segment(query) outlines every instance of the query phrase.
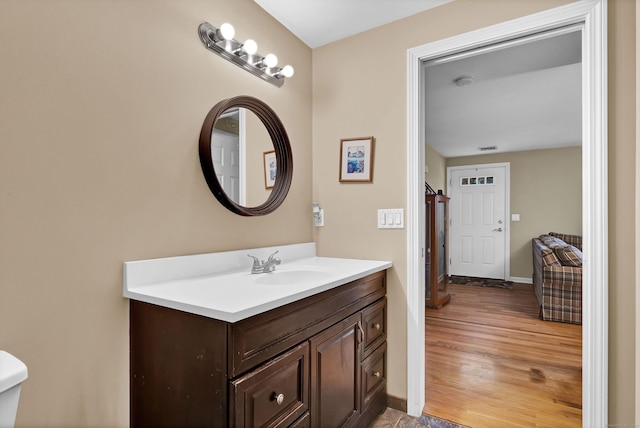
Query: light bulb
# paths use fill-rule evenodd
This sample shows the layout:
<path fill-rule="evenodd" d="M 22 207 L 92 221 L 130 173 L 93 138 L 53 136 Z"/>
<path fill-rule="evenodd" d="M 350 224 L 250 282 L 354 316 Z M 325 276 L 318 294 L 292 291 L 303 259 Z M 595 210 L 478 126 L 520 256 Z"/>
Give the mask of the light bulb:
<path fill-rule="evenodd" d="M 235 32 L 234 28 L 231 24 L 227 23 L 223 23 L 220 28 L 220 35 L 226 40 L 232 40 L 235 34 Z"/>
<path fill-rule="evenodd" d="M 257 51 L 257 44 L 254 40 L 250 39 L 247 39 L 244 44 L 243 47 L 244 52 L 248 54 L 249 55 L 254 55 Z"/>
<path fill-rule="evenodd" d="M 285 77 L 288 78 L 292 77 L 294 74 L 294 69 L 293 67 L 289 65 L 285 65 L 282 69 L 280 73 Z"/>
<path fill-rule="evenodd" d="M 264 62 L 266 66 L 272 68 L 276 66 L 277 64 L 277 57 L 273 54 L 267 54 L 265 58 L 264 57 Z"/>

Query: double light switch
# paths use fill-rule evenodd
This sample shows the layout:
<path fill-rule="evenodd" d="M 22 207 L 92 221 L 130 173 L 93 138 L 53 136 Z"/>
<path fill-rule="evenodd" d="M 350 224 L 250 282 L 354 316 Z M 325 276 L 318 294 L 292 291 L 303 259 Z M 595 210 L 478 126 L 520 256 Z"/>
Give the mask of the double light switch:
<path fill-rule="evenodd" d="M 389 228 L 404 228 L 404 209 L 378 209 L 378 229 Z"/>

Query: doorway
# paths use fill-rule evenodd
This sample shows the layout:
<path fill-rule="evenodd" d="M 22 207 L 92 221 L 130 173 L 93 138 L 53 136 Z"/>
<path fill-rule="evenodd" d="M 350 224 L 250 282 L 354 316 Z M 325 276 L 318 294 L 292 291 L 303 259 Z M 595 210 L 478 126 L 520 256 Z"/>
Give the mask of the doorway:
<path fill-rule="evenodd" d="M 424 156 L 424 123 L 421 110 L 423 102 L 419 95 L 424 76 L 423 61 L 487 46 L 496 42 L 510 40 L 568 25 L 581 25 L 584 58 L 582 67 L 583 141 L 583 235 L 587 237 L 584 248 L 585 257 L 590 260 L 583 273 L 583 425 L 588 426 L 604 426 L 607 422 L 607 351 L 607 309 L 608 301 L 606 244 L 607 240 L 607 175 L 606 98 L 607 90 L 606 67 L 606 4 L 599 0 L 593 0 L 572 4 L 425 45 L 408 51 L 407 104 L 408 131 L 407 154 L 407 241 L 407 309 L 407 357 L 407 410 L 410 415 L 420 416 L 425 401 L 424 352 L 424 287 L 424 260 L 422 253 L 424 246 L 424 208 L 420 202 L 423 198 Z"/>
<path fill-rule="evenodd" d="M 450 199 L 451 222 L 450 233 L 450 275 L 509 280 L 509 223 L 507 218 L 509 211 L 509 178 L 510 167 L 508 163 L 447 167 L 448 195 Z"/>

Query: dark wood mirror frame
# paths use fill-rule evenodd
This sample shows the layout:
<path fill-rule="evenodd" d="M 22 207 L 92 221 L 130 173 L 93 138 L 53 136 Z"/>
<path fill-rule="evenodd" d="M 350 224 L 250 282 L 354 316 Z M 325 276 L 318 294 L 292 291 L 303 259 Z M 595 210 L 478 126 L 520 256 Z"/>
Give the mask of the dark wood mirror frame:
<path fill-rule="evenodd" d="M 199 153 L 202 170 L 206 181 L 212 193 L 221 204 L 234 213 L 244 216 L 257 216 L 269 214 L 279 207 L 284 200 L 291 186 L 293 167 L 292 151 L 287 133 L 282 123 L 274 111 L 266 104 L 260 100 L 249 96 L 238 96 L 218 102 L 208 113 L 203 124 L 199 141 Z M 255 114 L 265 126 L 274 146 L 276 156 L 277 172 L 274 186 L 268 198 L 263 204 L 253 207 L 246 207 L 236 203 L 228 196 L 218 181 L 213 163 L 211 145 L 213 129 L 217 119 L 228 109 L 239 107 L 246 108 Z"/>

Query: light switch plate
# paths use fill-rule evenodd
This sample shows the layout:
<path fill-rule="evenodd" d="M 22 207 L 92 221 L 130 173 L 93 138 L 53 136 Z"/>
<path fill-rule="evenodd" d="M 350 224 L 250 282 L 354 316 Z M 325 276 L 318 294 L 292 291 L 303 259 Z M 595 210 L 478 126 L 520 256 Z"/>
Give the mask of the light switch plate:
<path fill-rule="evenodd" d="M 403 229 L 404 227 L 404 209 L 378 209 L 378 229 L 388 229 L 392 228 Z"/>

